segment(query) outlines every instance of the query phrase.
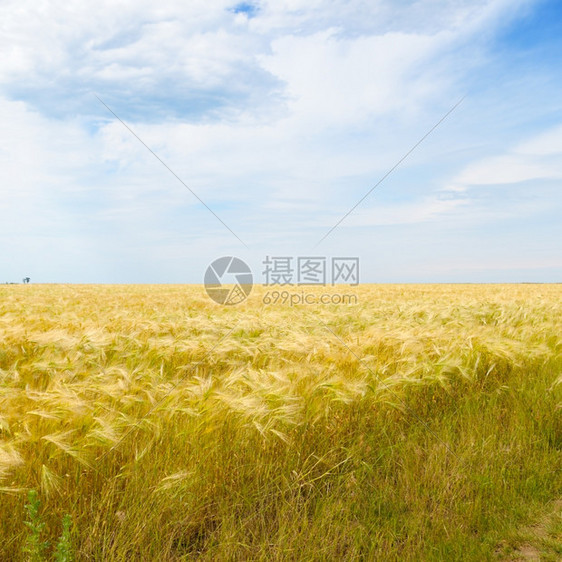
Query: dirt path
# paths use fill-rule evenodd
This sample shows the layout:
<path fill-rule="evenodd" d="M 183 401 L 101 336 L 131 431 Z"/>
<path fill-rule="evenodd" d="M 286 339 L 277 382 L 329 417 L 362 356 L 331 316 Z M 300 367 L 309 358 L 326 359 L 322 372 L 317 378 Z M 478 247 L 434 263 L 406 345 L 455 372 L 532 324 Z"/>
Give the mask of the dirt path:
<path fill-rule="evenodd" d="M 562 499 L 556 501 L 551 505 L 551 509 L 533 524 L 519 530 L 512 541 L 503 541 L 499 549 L 499 559 L 505 562 L 520 561 L 562 561 Z"/>

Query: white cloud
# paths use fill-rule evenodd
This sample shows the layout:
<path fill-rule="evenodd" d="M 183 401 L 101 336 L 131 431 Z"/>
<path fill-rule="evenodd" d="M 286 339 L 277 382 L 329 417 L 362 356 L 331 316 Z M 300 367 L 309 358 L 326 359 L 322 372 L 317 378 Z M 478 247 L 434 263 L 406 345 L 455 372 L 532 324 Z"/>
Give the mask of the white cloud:
<path fill-rule="evenodd" d="M 39 4 L 25 0 L 4 3 L 0 10 L 4 32 L 0 46 L 8 55 L 0 60 L 2 136 L 0 140 L 0 194 L 6 218 L 0 228 L 0 241 L 18 247 L 14 234 L 24 223 L 29 237 L 24 248 L 32 254 L 33 245 L 46 231 L 75 257 L 81 248 L 127 266 L 118 247 L 125 248 L 138 262 L 159 263 L 178 252 L 185 238 L 191 240 L 189 250 L 202 256 L 236 240 L 197 201 L 91 94 L 95 90 L 173 170 L 236 231 L 256 245 L 298 243 L 304 234 L 330 227 L 460 96 L 475 66 L 486 65 L 488 40 L 509 15 L 528 2 L 497 0 L 447 2 L 420 0 L 415 2 L 294 0 L 260 2 L 256 18 L 230 12 L 235 2 L 150 2 L 146 0 L 74 4 L 57 0 Z M 556 129 L 491 158 L 474 160 L 452 178 L 449 198 L 439 191 L 435 179 L 420 180 L 420 193 L 404 202 L 376 198 L 366 201 L 337 233 L 346 242 L 358 227 L 428 224 L 476 210 L 470 187 L 487 183 L 502 184 L 529 179 L 560 177 L 559 149 L 562 145 L 562 129 Z M 442 155 L 461 140 L 435 136 L 434 154 Z M 401 169 L 415 177 L 408 160 Z"/>
<path fill-rule="evenodd" d="M 535 180 L 555 180 L 562 179 L 562 126 L 557 126 L 532 136 L 508 149 L 504 154 L 480 159 L 465 166 L 463 170 L 452 179 L 450 191 L 465 191 L 471 186 L 494 185 L 508 185 Z"/>
<path fill-rule="evenodd" d="M 514 147 L 513 152 L 525 156 L 535 156 L 562 155 L 562 125 L 551 128 L 540 134 L 534 136 L 530 139 Z"/>
<path fill-rule="evenodd" d="M 457 211 L 468 203 L 468 200 L 462 199 L 441 199 L 437 196 L 431 196 L 419 201 L 403 203 L 387 204 L 376 204 L 369 208 L 358 210 L 351 215 L 348 222 L 352 226 L 384 226 L 406 224 L 417 224 L 433 220 L 445 216 L 450 215 L 452 211 Z"/>
<path fill-rule="evenodd" d="M 287 36 L 272 43 L 272 54 L 261 59 L 264 67 L 287 84 L 286 94 L 291 113 L 295 118 L 305 122 L 321 122 L 325 127 L 334 124 L 354 125 L 368 120 L 375 116 L 402 109 L 410 103 L 420 104 L 420 95 L 427 96 L 438 91 L 440 84 L 436 82 L 431 88 L 419 74 L 419 70 L 445 42 L 445 37 L 395 33 L 369 37 L 347 38 L 338 37 L 334 29 L 305 37 Z"/>
<path fill-rule="evenodd" d="M 558 178 L 562 177 L 562 166 L 531 157 L 526 154 L 509 154 L 481 160 L 466 167 L 454 180 L 455 184 L 461 183 L 466 186 L 511 184 L 525 181 Z"/>

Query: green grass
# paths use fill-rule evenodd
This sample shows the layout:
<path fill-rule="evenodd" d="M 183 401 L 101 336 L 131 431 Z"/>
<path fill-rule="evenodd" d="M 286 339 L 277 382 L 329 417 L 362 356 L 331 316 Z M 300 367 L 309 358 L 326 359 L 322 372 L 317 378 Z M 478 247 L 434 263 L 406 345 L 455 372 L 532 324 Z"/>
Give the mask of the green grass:
<path fill-rule="evenodd" d="M 76 560 L 514 560 L 524 542 L 551 559 L 560 552 L 559 520 L 552 507 L 562 496 L 562 291 L 559 285 L 441 286 L 363 286 L 356 289 L 359 303 L 351 306 L 263 306 L 259 289 L 239 307 L 221 307 L 208 300 L 200 287 L 158 286 L 13 286 L 0 289 L 0 560 L 19 560 L 27 534 L 24 506 L 28 489 L 39 490 L 45 539 L 56 545 L 65 513 L 73 517 L 72 544 Z M 544 533 L 532 531 L 549 514 Z"/>

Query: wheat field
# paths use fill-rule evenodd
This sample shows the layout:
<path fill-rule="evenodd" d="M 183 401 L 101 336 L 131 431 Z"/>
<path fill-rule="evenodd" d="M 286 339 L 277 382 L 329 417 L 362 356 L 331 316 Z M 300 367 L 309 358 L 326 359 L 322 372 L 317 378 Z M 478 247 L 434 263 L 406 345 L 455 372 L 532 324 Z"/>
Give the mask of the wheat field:
<path fill-rule="evenodd" d="M 469 560 L 562 559 L 562 285 L 366 285 L 355 288 L 356 305 L 263 305 L 264 288 L 256 288 L 248 300 L 235 307 L 215 305 L 199 286 L 151 286 L 24 285 L 0 287 L 0 561 L 33 559 L 23 548 L 30 529 L 25 525 L 28 490 L 38 491 L 45 559 L 50 561 L 65 513 L 71 516 L 72 557 L 76 560 Z"/>

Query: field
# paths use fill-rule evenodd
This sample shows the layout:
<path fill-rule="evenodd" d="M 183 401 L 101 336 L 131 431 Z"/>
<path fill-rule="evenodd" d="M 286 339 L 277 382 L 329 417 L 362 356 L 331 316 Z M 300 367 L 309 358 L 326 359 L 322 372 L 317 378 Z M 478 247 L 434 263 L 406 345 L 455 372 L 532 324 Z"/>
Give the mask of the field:
<path fill-rule="evenodd" d="M 263 305 L 264 288 L 256 288 L 248 300 L 237 307 L 217 306 L 196 286 L 18 286 L 0 287 L 0 561 L 27 560 L 22 549 L 30 537 L 25 506 L 30 488 L 38 492 L 45 560 L 51 560 L 65 514 L 71 515 L 71 547 L 76 560 L 471 560 L 562 559 L 562 285 L 369 285 L 356 288 L 357 305 Z"/>

